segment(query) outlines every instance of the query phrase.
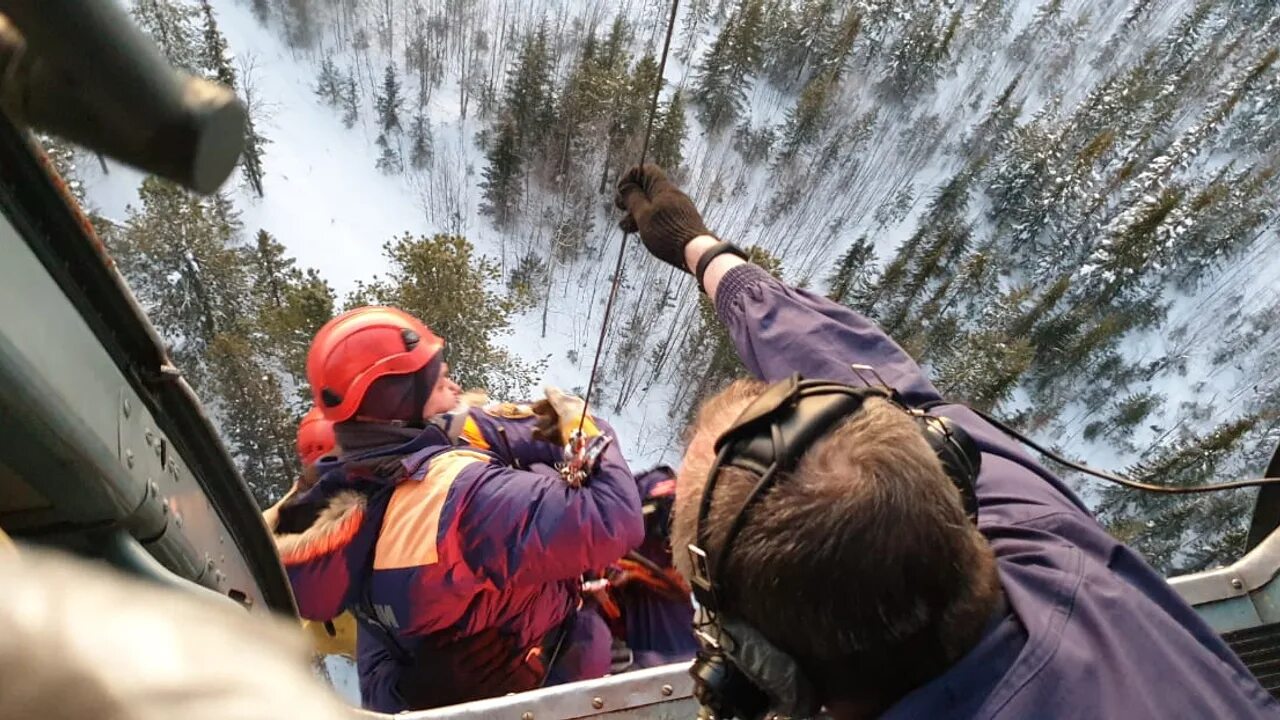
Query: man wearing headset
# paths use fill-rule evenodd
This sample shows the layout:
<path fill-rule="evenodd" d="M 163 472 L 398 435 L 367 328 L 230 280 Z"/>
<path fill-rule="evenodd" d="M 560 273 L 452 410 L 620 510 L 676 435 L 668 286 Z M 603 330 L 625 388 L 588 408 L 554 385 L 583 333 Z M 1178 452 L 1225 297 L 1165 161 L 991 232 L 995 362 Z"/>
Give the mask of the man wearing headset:
<path fill-rule="evenodd" d="M 1023 452 L 1010 438 L 963 406 L 945 403 L 914 361 L 870 320 L 828 300 L 784 285 L 711 234 L 694 205 L 655 165 L 624 174 L 616 197 L 624 230 L 637 231 L 653 256 L 695 275 L 732 335 L 742 361 L 759 380 L 739 381 L 701 407 L 679 477 L 672 540 L 676 560 L 707 612 L 698 628 L 703 647 L 694 668 L 698 698 L 720 717 L 759 718 L 770 710 L 801 718 L 824 708 L 833 718 L 1278 717 L 1280 708 L 1229 649 L 1137 554 L 1108 535 L 1064 483 Z M 831 383 L 796 383 L 794 374 Z"/>

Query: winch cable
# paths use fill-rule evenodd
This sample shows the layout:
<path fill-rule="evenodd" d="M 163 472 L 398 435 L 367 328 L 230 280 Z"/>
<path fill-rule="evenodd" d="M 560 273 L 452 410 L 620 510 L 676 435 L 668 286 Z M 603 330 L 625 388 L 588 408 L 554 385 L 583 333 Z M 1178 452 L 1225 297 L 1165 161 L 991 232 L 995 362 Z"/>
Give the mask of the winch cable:
<path fill-rule="evenodd" d="M 622 269 L 630 233 L 623 231 L 610 290 L 603 317 L 584 402 L 583 413 L 577 430 L 580 436 L 591 403 L 605 341 L 608 333 L 609 321 L 616 299 L 622 275 Z M 671 0 L 670 12 L 655 84 L 652 95 L 644 137 L 638 165 L 644 166 L 654 124 L 668 56 L 679 6 L 679 0 Z"/>
<path fill-rule="evenodd" d="M 1067 458 L 1038 444 L 1025 435 L 1013 429 L 1001 421 L 982 411 L 970 408 L 978 415 L 1003 432 L 1046 457 L 1063 466 L 1090 476 L 1132 489 L 1147 492 L 1170 494 L 1190 494 L 1216 492 L 1237 489 L 1280 484 L 1280 477 L 1258 478 L 1230 482 L 1181 486 L 1159 485 L 1132 479 L 1103 470 L 1099 470 Z"/>

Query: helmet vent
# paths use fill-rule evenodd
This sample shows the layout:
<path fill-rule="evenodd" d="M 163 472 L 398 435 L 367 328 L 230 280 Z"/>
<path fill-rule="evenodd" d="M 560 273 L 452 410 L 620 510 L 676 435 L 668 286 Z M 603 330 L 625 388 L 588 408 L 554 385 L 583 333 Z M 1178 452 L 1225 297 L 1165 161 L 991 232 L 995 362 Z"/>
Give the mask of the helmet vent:
<path fill-rule="evenodd" d="M 321 399 L 325 406 L 330 407 L 335 407 L 341 404 L 342 400 L 340 396 L 329 388 L 323 388 L 321 394 Z"/>
<path fill-rule="evenodd" d="M 401 330 L 402 339 L 404 343 L 406 351 L 411 351 L 420 343 L 420 338 L 418 334 L 412 330 L 407 328 Z"/>

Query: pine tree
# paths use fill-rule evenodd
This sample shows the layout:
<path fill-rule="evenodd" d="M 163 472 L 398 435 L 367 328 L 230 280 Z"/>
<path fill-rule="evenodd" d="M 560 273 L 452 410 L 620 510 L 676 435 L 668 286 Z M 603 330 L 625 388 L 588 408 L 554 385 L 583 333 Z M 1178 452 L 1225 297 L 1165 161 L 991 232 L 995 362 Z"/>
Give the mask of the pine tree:
<path fill-rule="evenodd" d="M 544 362 L 530 364 L 515 357 L 498 343 L 499 338 L 511 332 L 512 316 L 522 308 L 515 298 L 497 293 L 490 288 L 500 279 L 499 265 L 489 259 L 475 255 L 474 247 L 463 237 L 442 235 L 415 237 L 407 234 L 384 247 L 392 267 L 384 278 L 364 287 L 366 299 L 402 308 L 418 317 L 442 337 L 448 338 L 451 374 L 462 386 L 487 389 L 494 398 L 522 398 L 544 367 Z"/>
<path fill-rule="evenodd" d="M 201 47 L 200 34 L 196 27 L 195 9 L 178 0 L 136 0 L 132 9 L 132 13 L 138 24 L 154 40 L 161 51 L 172 64 L 189 72 L 198 73 L 202 67 L 205 54 Z"/>
<path fill-rule="evenodd" d="M 311 340 L 322 325 L 333 316 L 335 300 L 332 290 L 313 268 L 302 272 L 277 239 L 265 230 L 259 230 L 251 247 L 246 249 L 246 263 L 255 311 L 255 330 L 262 335 L 262 353 L 275 359 L 296 391 L 291 405 L 296 414 L 304 411 L 311 401 L 307 385 L 305 360 Z"/>
<path fill-rule="evenodd" d="M 679 33 L 679 37 L 683 38 L 684 45 L 676 52 L 676 57 L 680 59 L 682 64 L 688 67 L 701 35 L 701 29 L 710 17 L 710 0 L 693 0 L 688 5 L 688 10 L 684 13 Z"/>
<path fill-rule="evenodd" d="M 401 86 L 395 70 L 394 64 L 390 63 L 385 68 L 381 94 L 375 94 L 375 108 L 379 118 L 379 123 L 383 133 L 387 134 L 400 131 L 401 127 L 399 116 L 402 102 L 401 93 Z"/>
<path fill-rule="evenodd" d="M 265 174 L 263 163 L 264 147 L 271 142 L 260 132 L 256 120 L 262 116 L 263 112 L 261 103 L 258 98 L 255 77 L 255 64 L 252 58 L 242 59 L 241 68 L 241 86 L 240 90 L 246 109 L 244 148 L 240 160 L 240 165 L 243 177 L 250 187 L 259 198 L 264 196 L 263 179 Z"/>
<path fill-rule="evenodd" d="M 283 305 L 285 290 L 292 274 L 296 273 L 294 260 L 286 255 L 286 248 L 272 235 L 264 229 L 259 229 L 252 246 L 248 251 L 251 257 L 249 264 L 256 307 L 268 310 L 277 310 Z"/>
<path fill-rule="evenodd" d="M 404 49 L 405 71 L 416 73 L 418 78 L 418 104 L 423 107 L 428 104 L 432 87 L 439 82 L 439 71 L 433 51 L 432 44 L 427 35 L 427 23 L 423 18 L 423 11 L 420 5 L 415 4 L 413 10 L 414 14 L 413 23 Z"/>
<path fill-rule="evenodd" d="M 508 74 L 504 104 L 504 121 L 514 129 L 520 150 L 528 157 L 546 133 L 553 114 L 552 64 L 545 23 L 540 23 L 536 30 L 525 35 L 518 57 Z"/>
<path fill-rule="evenodd" d="M 260 357 L 247 335 L 224 331 L 215 337 L 208 350 L 208 360 L 213 369 L 213 386 L 223 405 L 221 428 L 243 476 L 261 507 L 267 507 L 282 497 L 302 469 L 293 450 L 295 420 L 288 411 L 279 377 L 269 369 L 262 367 Z"/>
<path fill-rule="evenodd" d="M 331 57 L 326 54 L 321 59 L 320 68 L 318 72 L 315 90 L 316 95 L 332 107 L 338 107 L 342 105 L 345 80 L 337 69 Z"/>
<path fill-rule="evenodd" d="M 1169 576 L 1187 573 L 1234 561 L 1242 550 L 1255 491 L 1249 490 L 1202 495 L 1191 501 L 1185 497 L 1139 492 L 1119 487 L 1104 488 L 1097 516 L 1112 534 L 1142 554 L 1157 570 Z M 1249 415 L 1223 423 L 1204 435 L 1190 435 L 1160 450 L 1128 471 L 1130 476 L 1169 486 L 1184 486 L 1220 481 L 1243 475 L 1256 476 L 1274 444 L 1273 428 L 1258 415 Z"/>
<path fill-rule="evenodd" d="M 670 172 L 677 171 L 683 161 L 681 149 L 684 141 L 687 128 L 682 90 L 677 90 L 661 112 L 660 119 L 656 121 L 651 144 L 652 161 Z"/>
<path fill-rule="evenodd" d="M 358 87 L 355 77 L 354 70 L 349 70 L 342 84 L 342 91 L 343 123 L 347 128 L 351 128 L 359 118 L 360 108 L 360 96 Z"/>
<path fill-rule="evenodd" d="M 140 207 L 127 207 L 128 220 L 117 234 L 112 248 L 113 256 L 138 299 L 163 337 L 170 343 L 176 363 L 202 395 L 208 394 L 206 349 L 218 334 L 233 330 L 245 318 L 250 316 L 249 289 L 246 284 L 242 258 L 236 248 L 239 221 L 217 196 L 207 201 L 159 178 L 147 178 L 139 189 Z"/>
<path fill-rule="evenodd" d="M 404 169 L 398 148 L 389 141 L 385 133 L 379 133 L 376 143 L 380 149 L 380 153 L 376 163 L 376 167 L 385 174 L 392 174 L 400 172 Z"/>
<path fill-rule="evenodd" d="M 729 125 L 743 111 L 746 101 L 746 89 L 752 75 L 758 68 L 762 58 L 762 36 L 764 13 L 762 0 L 741 0 L 739 5 L 716 39 L 698 67 L 694 96 L 700 107 L 700 117 L 709 130 L 718 131 Z"/>
<path fill-rule="evenodd" d="M 548 279 L 549 268 L 546 262 L 534 252 L 530 251 L 520 257 L 508 277 L 506 286 L 509 294 L 524 304 L 533 305 L 541 300 L 543 291 Z"/>
<path fill-rule="evenodd" d="M 314 25 L 310 8 L 310 0 L 286 0 L 282 12 L 288 41 L 291 46 L 297 48 L 305 48 L 310 47 L 314 37 Z"/>
<path fill-rule="evenodd" d="M 201 11 L 203 18 L 203 32 L 202 65 L 208 76 L 213 80 L 233 89 L 237 86 L 235 71 L 231 66 L 225 38 L 219 30 L 212 8 L 208 0 L 201 0 Z"/>
<path fill-rule="evenodd" d="M 833 300 L 864 312 L 869 310 L 869 295 L 875 284 L 876 272 L 876 257 L 874 245 L 865 235 L 856 240 L 841 258 L 837 267 L 827 279 L 828 297 Z"/>
<path fill-rule="evenodd" d="M 861 18 L 857 13 L 851 13 L 840 25 L 837 38 L 830 47 L 821 52 L 818 62 L 818 70 L 806 83 L 794 107 L 789 111 L 783 133 L 784 138 L 782 156 L 785 160 L 791 158 L 802 148 L 816 141 L 829 122 L 828 111 L 831 96 L 839 87 L 843 74 L 846 61 L 861 30 Z M 814 12 L 822 8 L 821 3 Z"/>
<path fill-rule="evenodd" d="M 426 169 L 432 162 L 434 152 L 432 132 L 430 122 L 420 110 L 414 117 L 410 132 L 410 163 L 414 169 Z"/>
<path fill-rule="evenodd" d="M 518 132 L 509 120 L 502 124 L 488 154 L 488 164 L 483 173 L 484 179 L 481 184 L 483 195 L 482 212 L 493 218 L 496 226 L 500 228 L 508 227 L 514 218 L 515 210 L 521 198 L 520 176 L 523 162 L 518 145 Z"/>

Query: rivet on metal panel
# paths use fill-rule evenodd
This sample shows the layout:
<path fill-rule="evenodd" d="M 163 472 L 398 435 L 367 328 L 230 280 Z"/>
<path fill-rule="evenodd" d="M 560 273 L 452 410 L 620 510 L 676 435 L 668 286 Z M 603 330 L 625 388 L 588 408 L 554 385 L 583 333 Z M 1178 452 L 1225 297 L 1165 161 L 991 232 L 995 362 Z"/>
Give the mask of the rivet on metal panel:
<path fill-rule="evenodd" d="M 184 523 L 183 516 L 179 513 L 175 513 L 175 524 L 177 528 L 182 528 Z"/>
<path fill-rule="evenodd" d="M 1230 582 L 1231 585 L 1234 589 L 1239 590 L 1243 588 L 1243 581 L 1239 578 L 1232 578 Z"/>
<path fill-rule="evenodd" d="M 122 409 L 125 417 L 129 417 L 131 413 L 131 404 L 129 399 L 125 398 L 123 401 Z"/>
<path fill-rule="evenodd" d="M 127 467 L 131 469 L 133 468 L 135 463 L 134 459 L 134 455 L 131 449 L 126 448 L 125 453 L 125 458 Z"/>
<path fill-rule="evenodd" d="M 205 564 L 208 571 L 212 571 L 216 568 L 216 563 L 210 555 L 206 553 L 205 556 Z"/>
<path fill-rule="evenodd" d="M 144 438 L 146 445 L 151 446 L 154 444 L 154 435 L 150 429 L 146 429 L 144 432 Z"/>
<path fill-rule="evenodd" d="M 603 698 L 599 697 L 594 697 L 591 702 L 593 708 L 598 710 L 604 708 L 604 702 Z"/>
<path fill-rule="evenodd" d="M 155 481 L 149 481 L 148 484 L 149 493 L 153 496 L 159 497 L 159 487 Z"/>
<path fill-rule="evenodd" d="M 532 712 L 527 712 L 527 711 L 521 714 L 521 720 L 534 720 L 534 716 Z"/>
<path fill-rule="evenodd" d="M 670 684 L 666 684 L 661 687 L 660 691 L 663 696 L 671 696 L 673 693 L 673 688 Z"/>

